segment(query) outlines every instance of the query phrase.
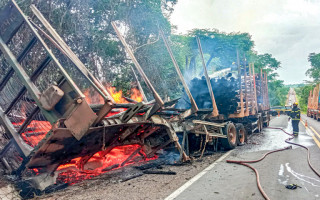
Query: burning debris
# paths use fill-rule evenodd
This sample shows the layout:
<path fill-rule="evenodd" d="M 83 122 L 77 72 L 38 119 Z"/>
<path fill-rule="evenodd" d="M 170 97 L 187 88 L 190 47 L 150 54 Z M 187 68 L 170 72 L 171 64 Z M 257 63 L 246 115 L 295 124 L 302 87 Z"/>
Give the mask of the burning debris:
<path fill-rule="evenodd" d="M 73 184 L 125 166 L 159 159 L 160 152 L 170 148 L 174 155 L 165 157 L 165 163 L 190 160 L 189 156 L 203 156 L 206 150 L 230 149 L 245 143 L 247 132 L 258 130 L 269 121 L 268 110 L 267 82 L 266 74 L 255 74 L 253 65 L 246 66 L 241 71 L 239 63 L 237 78 L 230 76 L 218 79 L 210 79 L 207 73 L 204 59 L 203 63 L 205 78 L 191 80 L 190 90 L 184 79 L 164 33 L 159 30 L 177 72 L 183 84 L 185 93 L 184 98 L 164 102 L 156 91 L 118 30 L 116 24 L 112 22 L 113 27 L 140 75 L 155 99 L 148 103 L 140 84 L 136 77 L 138 89 L 134 87 L 130 92 L 130 97 L 124 97 L 122 92 L 107 84 L 103 84 L 95 78 L 46 20 L 34 5 L 30 7 L 36 19 L 30 20 L 13 0 L 0 12 L 0 53 L 0 67 L 4 73 L 0 75 L 0 137 L 0 160 L 9 173 L 16 175 L 16 182 L 22 190 L 22 194 L 29 198 L 30 190 L 36 190 L 40 195 L 42 191 L 52 191 L 52 187 L 63 187 L 67 184 Z M 147 170 L 144 174 L 160 174 L 175 175 L 173 171 Z M 197 39 L 201 57 L 203 58 L 200 41 Z"/>
<path fill-rule="evenodd" d="M 170 125 L 153 111 L 155 105 L 142 104 L 142 95 L 136 88 L 132 89 L 130 98 L 123 97 L 122 91 L 117 91 L 112 87 L 106 87 L 94 78 L 36 8 L 32 7 L 33 12 L 41 23 L 45 25 L 47 31 L 43 30 L 33 21 L 24 14 L 13 0 L 0 13 L 2 21 L 0 34 L 1 68 L 4 72 L 1 76 L 0 89 L 0 99 L 1 124 L 5 127 L 1 129 L 1 135 L 8 134 L 8 142 L 1 152 L 0 157 L 7 170 L 26 180 L 34 188 L 43 190 L 54 183 L 68 183 L 72 184 L 127 165 L 133 163 L 155 159 L 157 151 L 175 142 L 179 151 L 183 154 L 181 147 L 177 143 L 177 137 Z M 91 89 L 79 88 L 71 78 L 75 76 L 90 85 Z M 66 70 L 72 68 L 79 74 L 69 73 Z M 93 104 L 102 104 L 97 107 Z"/>

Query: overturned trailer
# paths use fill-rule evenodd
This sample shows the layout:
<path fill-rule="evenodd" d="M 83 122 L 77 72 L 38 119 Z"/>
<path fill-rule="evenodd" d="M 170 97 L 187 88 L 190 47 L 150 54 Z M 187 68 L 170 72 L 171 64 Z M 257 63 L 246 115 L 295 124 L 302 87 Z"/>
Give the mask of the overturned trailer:
<path fill-rule="evenodd" d="M 166 46 L 185 91 L 186 98 L 181 97 L 191 105 L 186 108 L 179 108 L 176 100 L 164 102 L 156 91 L 113 21 L 112 25 L 143 80 L 155 99 L 148 103 L 131 101 L 125 104 L 117 103 L 106 89 L 90 72 L 40 13 L 35 6 L 30 6 L 35 19 L 27 17 L 13 0 L 0 13 L 0 51 L 0 136 L 5 139 L 0 141 L 0 161 L 10 173 L 18 175 L 17 181 L 26 182 L 32 187 L 42 191 L 59 180 L 63 182 L 76 182 L 77 176 L 73 179 L 68 176 L 68 168 L 73 167 L 73 172 L 85 171 L 91 176 L 100 174 L 133 162 L 155 158 L 158 150 L 168 147 L 174 147 L 183 161 L 189 160 L 189 156 L 198 149 L 202 156 L 207 147 L 230 149 L 245 143 L 247 133 L 259 131 L 270 122 L 267 77 L 265 73 L 255 73 L 253 64 L 241 68 L 238 61 L 238 77 L 233 80 L 234 97 L 237 101 L 224 101 L 234 104 L 227 109 L 222 98 L 225 91 L 217 86 L 217 81 L 208 76 L 202 52 L 200 40 L 197 38 L 199 50 L 203 63 L 205 78 L 201 81 L 205 86 L 201 98 L 193 94 L 194 88 L 187 84 L 175 59 L 164 33 L 160 29 L 160 34 Z M 88 87 L 103 100 L 103 104 L 91 105 L 84 94 Z M 120 163 L 104 162 L 109 154 L 117 156 L 125 148 L 126 155 Z M 87 165 L 96 160 L 102 160 L 101 164 L 91 169 Z M 144 90 L 139 86 L 142 95 Z"/>
<path fill-rule="evenodd" d="M 158 150 L 170 145 L 175 146 L 185 161 L 187 157 L 180 146 L 176 135 L 170 124 L 155 113 L 165 105 L 157 93 L 153 91 L 156 103 L 150 104 L 141 103 L 117 104 L 109 93 L 104 87 L 87 69 L 35 7 L 30 7 L 37 18 L 33 19 L 26 16 L 13 0 L 0 13 L 0 70 L 0 127 L 1 139 L 0 160 L 9 172 L 17 175 L 18 180 L 27 181 L 32 187 L 43 190 L 50 185 L 54 184 L 59 173 L 65 169 L 64 165 L 73 164 L 82 171 L 91 158 L 103 158 L 115 148 L 129 146 L 131 150 L 121 165 L 131 162 L 136 154 L 142 160 L 153 158 Z M 83 93 L 90 86 L 104 101 L 103 105 L 97 108 L 89 105 Z M 100 172 L 109 167 L 102 164 Z M 123 112 L 112 112 L 116 109 Z M 40 23 L 45 30 L 40 29 Z"/>

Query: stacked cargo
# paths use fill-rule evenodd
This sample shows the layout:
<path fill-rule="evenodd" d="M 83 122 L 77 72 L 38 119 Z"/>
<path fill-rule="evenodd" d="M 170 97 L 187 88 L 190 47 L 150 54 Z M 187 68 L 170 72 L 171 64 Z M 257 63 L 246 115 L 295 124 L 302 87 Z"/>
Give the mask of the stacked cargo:
<path fill-rule="evenodd" d="M 320 119 L 319 102 L 319 89 L 320 85 L 319 84 L 312 90 L 310 90 L 308 99 L 308 103 L 307 116 L 315 119 L 318 120 Z"/>

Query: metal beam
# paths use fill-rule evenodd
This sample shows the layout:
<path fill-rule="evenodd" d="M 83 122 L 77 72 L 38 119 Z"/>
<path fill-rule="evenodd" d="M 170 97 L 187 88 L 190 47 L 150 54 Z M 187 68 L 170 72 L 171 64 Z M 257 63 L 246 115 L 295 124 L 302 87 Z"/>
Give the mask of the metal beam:
<path fill-rule="evenodd" d="M 196 38 L 200 55 L 202 63 L 204 70 L 204 72 L 208 88 L 212 103 L 213 108 L 212 115 L 214 117 L 218 116 L 219 114 L 215 99 L 213 92 L 211 83 L 210 78 L 207 71 L 207 67 L 205 62 L 204 60 L 203 53 L 202 49 L 201 42 L 198 36 L 196 36 Z"/>
<path fill-rule="evenodd" d="M 121 34 L 116 26 L 115 22 L 111 22 L 112 25 L 118 37 L 124 46 L 127 51 L 127 52 L 131 58 L 135 66 L 140 74 L 144 80 L 148 88 L 149 88 L 153 95 L 158 105 L 161 107 L 165 104 L 159 95 L 156 91 L 151 83 L 144 72 L 142 68 L 136 59 L 132 51 Z"/>
<path fill-rule="evenodd" d="M 32 147 L 26 144 L 25 143 L 17 132 L 10 120 L 6 114 L 5 115 L 3 111 L 0 106 L 0 124 L 4 125 L 4 126 L 7 131 L 15 141 L 16 145 L 17 143 L 18 151 L 20 151 L 23 155 L 23 156 L 27 157 L 30 153 L 32 151 Z"/>
<path fill-rule="evenodd" d="M 33 73 L 30 78 L 32 80 L 30 81 L 35 81 L 37 78 L 48 64 L 50 63 L 51 59 L 50 57 L 47 57 L 42 63 Z M 26 87 L 24 85 L 21 90 L 20 90 L 18 94 L 15 98 L 10 104 L 8 108 L 5 110 L 5 114 L 8 114 L 10 111 L 17 103 L 27 91 Z"/>
<path fill-rule="evenodd" d="M 102 84 L 94 77 L 80 60 L 74 53 L 50 24 L 41 13 L 35 6 L 36 5 L 32 5 L 30 6 L 32 11 L 38 19 L 48 31 L 51 35 L 55 41 L 63 50 L 79 71 L 91 82 L 93 86 L 102 97 L 108 101 L 112 101 L 114 104 L 114 101 L 112 97 Z"/>
<path fill-rule="evenodd" d="M 130 66 L 136 80 L 138 85 L 138 87 L 143 98 L 143 102 L 147 103 L 148 102 L 147 97 L 146 97 L 142 87 L 139 80 L 138 81 L 138 77 L 134 70 L 132 66 Z"/>
<path fill-rule="evenodd" d="M 12 0 L 12 2 L 24 20 L 38 40 L 42 45 L 43 47 L 56 65 L 72 88 L 76 93 L 80 97 L 84 98 L 85 97 L 83 94 L 76 85 L 69 75 L 65 70 L 49 48 L 39 34 L 32 25 L 27 16 L 24 15 L 24 14 L 17 4 L 14 0 Z M 2 42 L 3 44 L 3 40 L 1 38 Z"/>
<path fill-rule="evenodd" d="M 193 113 L 195 113 L 199 110 L 197 105 L 187 85 L 179 67 L 173 54 L 171 48 L 168 43 L 166 39 L 162 30 L 160 28 L 159 31 L 164 43 L 171 58 L 175 68 L 181 81 L 190 101 L 192 108 L 191 108 Z"/>
<path fill-rule="evenodd" d="M 10 64 L 19 78 L 23 84 L 28 90 L 30 93 L 32 97 L 38 105 L 42 105 L 41 104 L 39 100 L 40 96 L 40 92 L 26 73 L 13 54 L 8 47 L 4 42 L 0 36 L 0 49 L 4 55 L 6 59 Z M 42 110 L 42 111 L 48 120 L 52 123 L 58 120 L 57 116 L 54 115 L 51 111 L 47 111 L 43 109 Z"/>

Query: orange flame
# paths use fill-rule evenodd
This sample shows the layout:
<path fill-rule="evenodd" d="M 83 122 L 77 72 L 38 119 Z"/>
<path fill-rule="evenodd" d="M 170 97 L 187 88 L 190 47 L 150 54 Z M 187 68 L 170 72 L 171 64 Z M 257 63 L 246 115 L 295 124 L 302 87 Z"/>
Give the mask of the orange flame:
<path fill-rule="evenodd" d="M 92 89 L 88 89 L 83 92 L 83 93 L 88 104 L 103 104 L 104 102 L 103 98 L 96 92 Z M 123 96 L 123 91 L 121 90 L 117 91 L 115 87 L 107 86 L 105 86 L 107 90 L 113 98 L 116 103 L 129 103 Z M 143 98 L 141 92 L 136 88 L 132 88 L 130 92 L 130 98 L 138 102 L 142 102 Z"/>
<path fill-rule="evenodd" d="M 117 91 L 115 87 L 107 87 L 108 92 L 110 93 L 116 103 L 129 103 L 124 97 L 123 99 L 123 95 L 122 90 Z"/>
<path fill-rule="evenodd" d="M 143 100 L 142 94 L 141 94 L 140 90 L 139 90 L 136 88 L 132 88 L 131 91 L 131 97 L 130 98 L 138 102 L 142 102 Z"/>

